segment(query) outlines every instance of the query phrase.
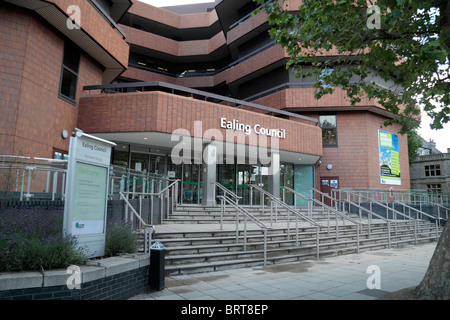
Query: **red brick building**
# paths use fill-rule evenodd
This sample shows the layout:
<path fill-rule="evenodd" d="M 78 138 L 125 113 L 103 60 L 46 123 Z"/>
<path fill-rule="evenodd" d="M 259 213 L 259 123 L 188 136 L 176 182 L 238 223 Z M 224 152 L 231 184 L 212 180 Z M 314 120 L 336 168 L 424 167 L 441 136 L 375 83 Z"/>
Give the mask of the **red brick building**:
<path fill-rule="evenodd" d="M 380 176 L 380 130 L 395 134 L 400 129 L 395 125 L 381 129 L 383 122 L 393 116 L 368 98 L 352 108 L 342 89 L 319 100 L 314 99 L 313 79 L 297 79 L 291 70 L 286 70 L 287 53 L 268 36 L 267 15 L 263 13 L 253 16 L 256 4 L 250 0 L 225 0 L 199 5 L 158 8 L 134 0 L 90 1 L 73 0 L 69 1 L 9 1 L 0 2 L 1 53 L 0 58 L 0 154 L 23 155 L 52 158 L 57 153 L 67 153 L 69 141 L 60 135 L 63 130 L 71 132 L 76 128 L 118 143 L 111 163 L 134 169 L 182 178 L 184 190 L 196 194 L 184 202 L 200 203 L 205 181 L 218 181 L 245 197 L 247 183 L 259 182 L 276 194 L 283 184 L 304 193 L 313 187 L 328 192 L 330 187 L 400 189 L 409 189 L 409 174 L 407 136 L 398 136 L 399 180 L 387 182 Z M 200 162 L 177 164 L 172 161 L 171 152 L 178 142 L 170 139 L 174 130 L 185 129 L 192 137 L 203 138 L 214 128 L 222 135 L 211 140 L 225 141 L 228 133 L 238 134 L 239 129 L 221 127 L 222 118 L 249 126 L 261 138 L 261 128 L 285 133 L 277 142 L 269 138 L 268 145 L 277 144 L 275 160 L 282 170 L 273 176 L 262 161 L 250 162 L 250 146 L 262 147 L 249 132 L 241 142 L 237 136 L 231 143 L 236 152 L 240 144 L 244 146 L 246 162 L 242 163 L 226 161 L 207 174 L 210 180 L 205 180 L 204 167 Z M 295 9 L 297 1 L 291 0 L 288 5 Z M 201 123 L 200 132 L 195 123 Z M 72 19 L 79 24 L 70 25 Z"/>

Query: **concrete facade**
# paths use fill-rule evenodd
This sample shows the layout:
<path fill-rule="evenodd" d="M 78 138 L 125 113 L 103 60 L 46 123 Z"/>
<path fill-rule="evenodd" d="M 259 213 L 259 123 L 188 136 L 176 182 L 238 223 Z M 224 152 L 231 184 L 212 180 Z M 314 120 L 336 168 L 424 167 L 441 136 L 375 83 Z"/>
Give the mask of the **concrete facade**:
<path fill-rule="evenodd" d="M 438 187 L 442 193 L 450 194 L 450 153 L 445 153 L 419 156 L 413 164 L 411 168 L 411 184 L 413 189 L 419 189 L 424 190 L 435 191 Z M 426 170 L 426 166 L 433 167 L 439 166 L 439 174 L 433 175 L 427 175 L 427 171 L 436 173 L 436 170 Z"/>

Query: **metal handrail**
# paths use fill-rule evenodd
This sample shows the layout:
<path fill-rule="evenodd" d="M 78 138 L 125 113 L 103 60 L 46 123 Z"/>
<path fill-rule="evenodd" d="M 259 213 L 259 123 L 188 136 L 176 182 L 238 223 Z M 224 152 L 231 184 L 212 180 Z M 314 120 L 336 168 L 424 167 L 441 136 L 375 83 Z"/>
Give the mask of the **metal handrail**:
<path fill-rule="evenodd" d="M 338 239 L 338 226 L 337 217 L 339 216 L 343 219 L 345 219 L 351 222 L 357 226 L 357 253 L 359 253 L 360 243 L 360 233 L 362 230 L 363 224 L 350 217 L 347 216 L 336 209 L 332 207 L 328 206 L 324 203 L 312 198 L 307 198 L 307 197 L 292 189 L 286 186 L 283 186 L 284 189 L 292 193 L 297 196 L 301 197 L 302 199 L 316 203 L 326 207 L 328 211 L 328 213 L 333 212 L 336 216 L 336 239 Z M 330 224 L 329 213 L 328 215 L 328 225 L 327 223 L 328 230 L 328 234 L 330 234 Z M 370 226 L 368 229 L 368 235 L 370 239 Z M 308 210 L 312 210 L 313 209 L 309 206 L 308 205 Z"/>
<path fill-rule="evenodd" d="M 416 232 L 418 227 L 417 225 L 418 221 L 422 220 L 424 220 L 420 218 L 419 219 L 417 214 L 416 213 L 416 218 L 414 218 L 394 209 L 393 207 L 391 209 L 386 203 L 386 205 L 378 201 L 372 199 L 363 195 L 357 194 L 351 192 L 345 191 L 348 194 L 364 198 L 370 201 L 370 205 L 372 206 L 372 203 L 376 203 L 375 204 L 385 208 L 388 210 L 392 210 L 393 214 L 398 214 L 406 218 L 410 221 L 414 222 L 415 233 Z M 440 224 L 440 218 L 435 217 L 419 210 L 397 201 L 393 201 L 393 206 L 396 202 L 409 208 L 414 210 L 419 213 L 422 217 L 424 215 L 429 217 L 430 218 L 435 220 L 436 236 L 436 240 L 438 239 L 439 235 L 439 231 L 438 227 Z M 395 228 L 397 228 L 397 226 L 396 222 L 395 223 Z M 398 221 L 396 219 L 394 221 Z M 397 234 L 397 229 L 396 232 Z"/>
<path fill-rule="evenodd" d="M 279 198 L 275 197 L 274 195 L 258 186 L 250 183 L 250 187 L 255 189 L 267 196 L 273 201 L 292 212 L 296 214 L 307 222 L 317 227 L 321 227 L 321 225 L 316 222 L 308 217 L 299 212 L 295 209 L 284 202 Z"/>
<path fill-rule="evenodd" d="M 237 203 L 240 201 L 238 200 L 243 198 L 239 196 L 223 186 L 223 185 L 215 181 L 210 183 L 221 189 L 225 194 L 231 195 L 230 196 L 235 199 L 236 203 Z"/>
<path fill-rule="evenodd" d="M 139 221 L 144 231 L 144 252 L 149 252 L 151 241 L 151 235 L 153 230 L 153 233 L 156 229 L 156 227 L 155 226 L 151 224 L 147 224 L 142 218 L 141 216 L 134 208 L 130 203 L 124 193 L 120 192 L 120 196 L 125 203 L 127 207 L 127 208 L 131 208 L 131 210 L 134 215 Z"/>
<path fill-rule="evenodd" d="M 414 189 L 412 190 L 396 190 L 374 189 L 366 189 L 362 190 L 358 189 L 339 189 L 338 192 L 345 192 L 362 193 L 366 194 L 371 197 L 374 198 L 380 196 L 380 201 L 391 202 L 396 198 L 400 201 L 405 202 L 405 197 L 408 202 L 410 202 L 421 205 L 428 203 L 433 205 L 438 204 L 430 199 L 432 199 L 435 197 L 442 197 L 442 201 L 448 202 L 448 194 L 442 193 L 430 193 L 426 190 L 420 191 Z"/>
<path fill-rule="evenodd" d="M 264 247 L 263 251 L 264 259 L 264 268 L 267 264 L 267 230 L 271 230 L 272 228 L 267 226 L 262 222 L 255 217 L 235 201 L 225 195 L 217 196 L 217 198 L 221 199 L 221 228 L 222 230 L 223 216 L 225 204 L 226 202 L 236 209 L 236 243 L 239 244 L 239 224 L 238 213 L 240 212 L 244 217 L 244 251 L 246 251 L 247 239 L 247 226 L 246 219 L 247 217 L 259 227 L 263 230 L 264 236 Z"/>
<path fill-rule="evenodd" d="M 339 201 L 346 202 L 349 204 L 349 213 L 350 211 L 350 205 L 354 205 L 353 206 L 358 208 L 359 210 L 359 216 L 360 220 L 362 219 L 361 215 L 361 211 L 367 211 L 369 220 L 368 218 L 369 238 L 370 236 L 370 230 L 371 226 L 370 224 L 372 215 L 376 217 L 381 220 L 385 221 L 387 225 L 388 242 L 388 246 L 390 249 L 391 245 L 391 223 L 394 223 L 394 228 L 395 236 L 397 236 L 397 220 L 395 219 L 392 220 L 387 217 L 383 217 L 364 207 L 348 199 L 339 199 Z M 313 191 L 323 195 L 323 196 L 328 197 L 332 200 L 337 201 L 337 199 L 335 199 L 328 195 L 314 188 L 309 189 Z M 416 235 L 417 226 L 415 221 L 414 225 L 415 235 Z M 325 205 L 325 203 L 322 204 Z"/>
<path fill-rule="evenodd" d="M 274 201 L 277 205 L 279 204 L 290 212 L 294 213 L 296 218 L 296 245 L 298 246 L 299 242 L 298 237 L 298 218 L 300 217 L 313 226 L 316 227 L 316 258 L 319 259 L 319 243 L 320 241 L 319 236 L 321 225 L 317 223 L 313 220 L 307 217 L 282 201 L 281 199 L 276 197 L 272 194 L 258 186 L 250 183 L 250 188 L 254 188 L 258 191 L 264 195 L 268 196 L 271 200 L 271 222 L 273 213 L 272 210 L 272 204 Z M 288 213 L 287 226 L 287 233 L 288 239 L 290 236 L 290 224 L 289 226 L 290 218 Z"/>
<path fill-rule="evenodd" d="M 178 192 L 178 183 L 182 180 L 177 179 L 165 188 L 158 192 L 151 193 L 137 192 L 120 192 L 121 197 L 123 198 L 123 195 L 131 195 L 139 197 L 140 205 L 140 209 L 142 206 L 142 197 L 150 197 L 152 201 L 152 208 L 153 206 L 153 197 L 159 197 L 161 200 L 161 206 L 160 210 L 161 214 L 161 219 L 163 218 L 163 214 L 165 211 L 165 218 L 168 218 L 169 212 L 170 202 L 169 204 L 170 198 L 170 193 L 166 197 L 166 206 L 164 209 L 164 202 L 162 198 L 166 192 L 170 192 L 172 190 L 172 208 L 177 206 L 177 202 L 175 198 Z M 153 223 L 153 215 L 150 215 L 151 223 Z M 127 210 L 125 214 L 127 215 Z"/>
<path fill-rule="evenodd" d="M 445 220 L 448 220 L 448 213 L 450 210 L 450 209 L 442 205 L 434 203 L 435 207 L 436 205 L 438 209 L 438 216 L 440 219 L 440 208 L 444 209 L 445 210 L 445 214 L 446 216 Z"/>
<path fill-rule="evenodd" d="M 344 191 L 348 194 L 355 196 L 364 198 L 370 201 L 370 202 L 392 211 L 394 215 L 394 213 L 402 216 L 409 219 L 415 219 L 399 211 L 394 208 L 392 208 L 378 201 L 365 196 L 364 195 L 356 194 L 352 192 Z M 428 216 L 428 217 L 433 219 L 437 219 L 437 218 L 422 211 L 408 206 L 408 207 L 417 211 L 422 215 Z M 414 220 L 423 220 L 418 218 L 417 218 Z M 393 201 L 393 205 L 396 202 L 398 201 Z M 337 202 L 339 200 L 333 199 Z M 405 206 L 407 206 L 406 203 Z"/>
<path fill-rule="evenodd" d="M 311 201 L 322 206 L 331 211 L 342 218 L 347 220 L 355 224 L 361 224 L 361 223 L 352 218 L 348 216 L 336 209 L 332 207 L 325 204 L 325 203 L 313 198 L 308 198 L 294 190 L 286 186 L 281 187 L 283 188 L 304 199 L 304 200 Z"/>
<path fill-rule="evenodd" d="M 390 223 L 394 222 L 395 231 L 395 235 L 397 235 L 397 219 L 389 219 L 388 214 L 386 218 L 383 217 L 375 213 L 370 209 L 365 208 L 359 204 L 357 204 L 346 197 L 348 199 L 343 199 L 340 196 L 339 200 L 332 197 L 323 193 L 316 189 L 312 188 L 311 189 L 326 196 L 335 201 L 340 201 L 349 203 L 349 213 L 350 211 L 350 205 L 356 206 L 359 210 L 360 218 L 361 220 L 361 210 L 368 212 L 368 214 L 376 216 L 378 218 L 386 221 L 388 226 L 389 246 L 390 248 Z M 371 203 L 371 209 L 372 207 L 372 203 L 382 206 L 388 210 L 392 210 L 394 217 L 394 213 L 404 217 L 409 220 L 410 224 L 409 225 L 411 230 L 411 221 L 414 223 L 414 229 L 415 241 L 417 244 L 417 232 L 419 228 L 418 223 L 422 219 L 416 219 L 407 215 L 379 202 L 359 194 L 355 194 L 351 192 L 346 191 L 348 196 L 348 194 L 355 196 L 367 198 Z M 436 241 L 439 236 L 438 224 L 438 220 L 434 217 L 423 212 L 421 213 L 430 217 L 435 220 L 436 232 Z"/>

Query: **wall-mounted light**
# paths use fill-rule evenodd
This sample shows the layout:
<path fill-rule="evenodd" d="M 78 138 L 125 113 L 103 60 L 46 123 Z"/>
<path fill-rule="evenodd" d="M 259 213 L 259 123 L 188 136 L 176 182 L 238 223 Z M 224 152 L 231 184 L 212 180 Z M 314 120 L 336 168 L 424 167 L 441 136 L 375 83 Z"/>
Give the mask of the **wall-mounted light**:
<path fill-rule="evenodd" d="M 332 168 L 332 165 L 331 164 L 327 164 L 326 168 L 329 170 L 333 169 Z"/>

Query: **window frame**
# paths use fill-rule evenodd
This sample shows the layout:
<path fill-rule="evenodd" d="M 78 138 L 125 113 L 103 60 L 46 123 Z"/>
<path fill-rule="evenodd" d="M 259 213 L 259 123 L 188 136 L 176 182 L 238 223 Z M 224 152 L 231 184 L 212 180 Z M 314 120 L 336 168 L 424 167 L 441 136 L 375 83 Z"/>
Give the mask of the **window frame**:
<path fill-rule="evenodd" d="M 80 65 L 81 59 L 81 51 L 74 43 L 67 39 L 64 41 L 63 60 L 62 58 L 60 78 L 58 93 L 58 97 L 65 101 L 70 103 L 74 105 L 76 104 L 77 91 L 79 72 Z M 74 96 L 73 98 L 62 93 L 62 91 L 64 76 L 65 71 L 69 72 L 73 76 L 75 77 L 75 83 Z M 78 70 L 75 70 L 67 65 L 66 66 L 65 60 L 66 50 L 70 49 L 75 49 L 79 52 L 75 53 L 78 54 L 76 66 Z"/>
<path fill-rule="evenodd" d="M 326 113 L 319 113 L 319 126 L 322 130 L 322 146 L 325 147 L 338 147 L 338 133 L 337 126 L 338 128 L 337 121 L 337 113 L 333 112 L 328 112 Z M 335 144 L 325 144 L 323 138 L 323 130 L 324 128 L 327 129 L 334 129 L 336 133 L 335 136 L 336 137 L 335 140 L 336 140 Z M 324 117 L 326 116 L 334 116 L 335 120 L 335 127 L 323 127 L 321 125 L 320 117 Z"/>
<path fill-rule="evenodd" d="M 430 164 L 424 166 L 425 177 L 434 177 L 441 176 L 441 171 L 440 164 Z"/>
<path fill-rule="evenodd" d="M 442 193 L 442 184 L 440 183 L 427 183 L 427 192 L 430 193 Z"/>

